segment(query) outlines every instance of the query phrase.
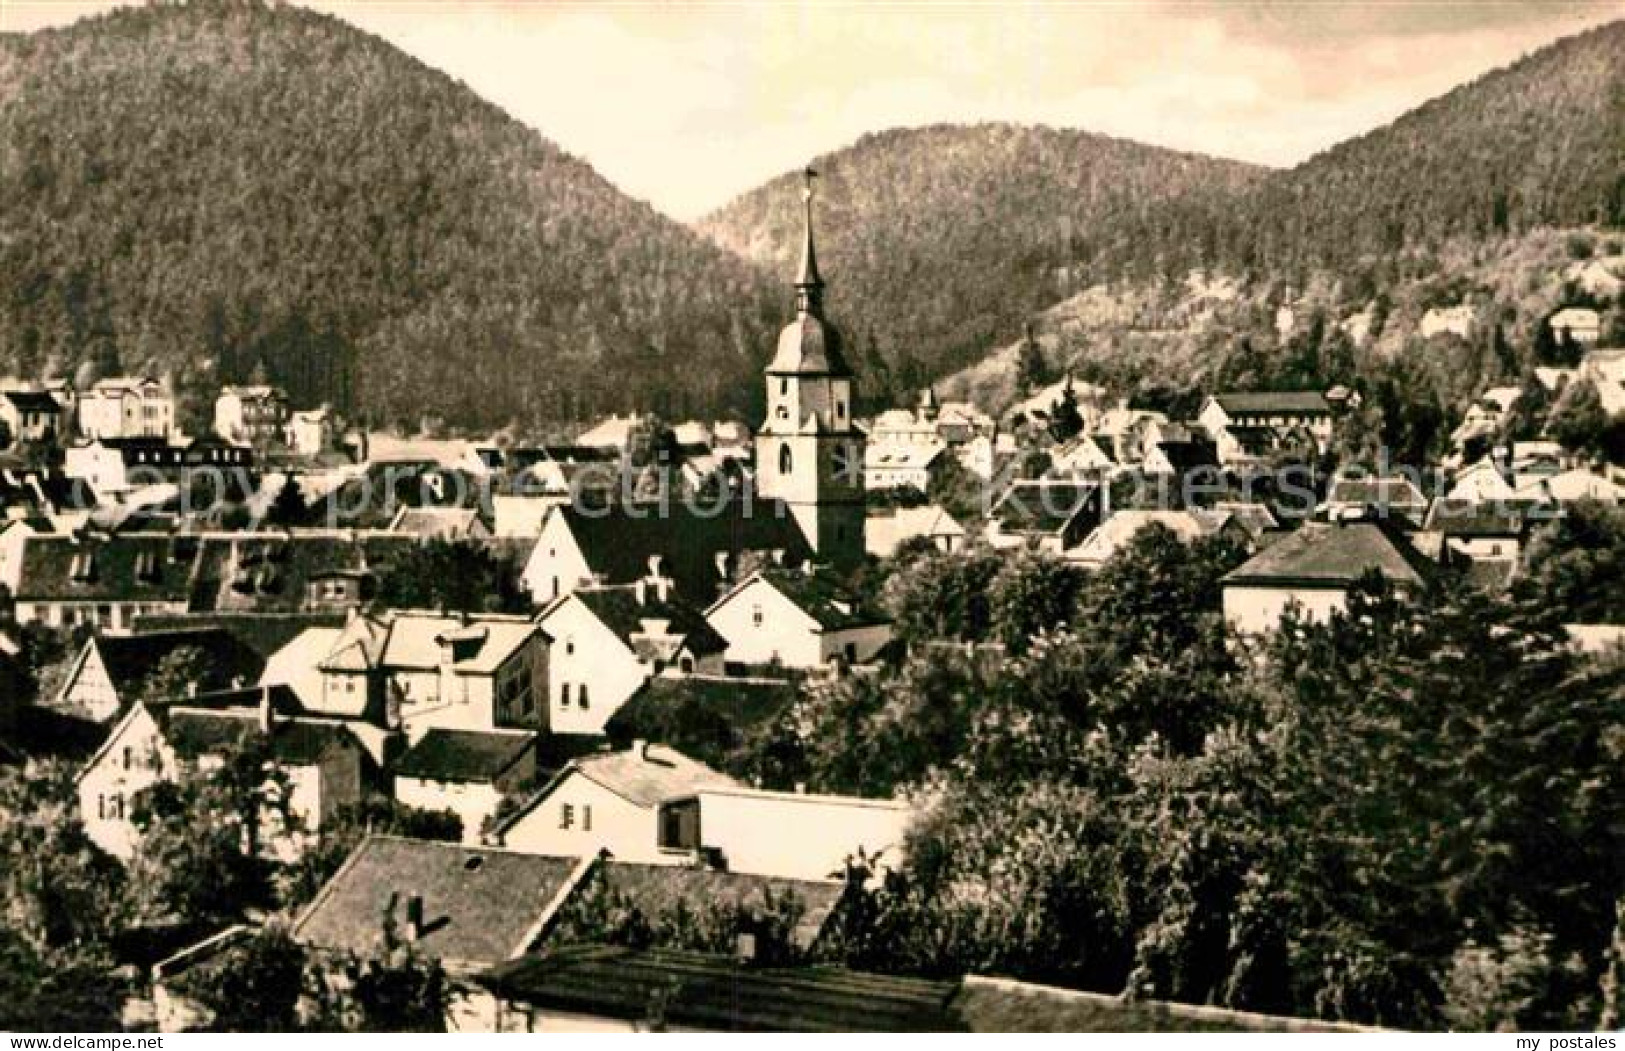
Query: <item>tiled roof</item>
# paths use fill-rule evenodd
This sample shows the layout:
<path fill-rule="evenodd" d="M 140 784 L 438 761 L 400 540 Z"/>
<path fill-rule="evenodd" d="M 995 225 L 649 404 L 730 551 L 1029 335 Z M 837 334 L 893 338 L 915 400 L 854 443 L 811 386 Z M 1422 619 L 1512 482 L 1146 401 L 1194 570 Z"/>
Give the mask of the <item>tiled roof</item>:
<path fill-rule="evenodd" d="M 966 976 L 953 1006 L 956 1017 L 972 1032 L 1033 1033 L 1292 1032 L 1323 1032 L 1358 1031 L 1358 1026 L 1159 1001 L 1128 1001 L 1120 997 L 978 976 Z"/>
<path fill-rule="evenodd" d="M 564 885 L 577 863 L 576 859 L 540 856 L 493 849 L 375 835 L 367 838 L 321 891 L 292 930 L 299 942 L 320 949 L 372 954 L 380 947 L 383 919 L 392 906 L 397 930 L 404 928 L 408 898 L 422 899 L 424 930 L 414 946 L 421 952 L 451 965 L 486 967 L 505 961 L 529 947 L 524 943 Z"/>
<path fill-rule="evenodd" d="M 123 534 L 115 536 L 78 537 L 69 535 L 36 535 L 25 538 L 16 598 L 20 600 L 148 602 L 178 603 L 187 600 L 191 562 L 177 559 L 172 539 L 165 534 Z"/>
<path fill-rule="evenodd" d="M 1057 533 L 1081 514 L 1097 514 L 1099 485 L 1055 480 L 1026 480 L 1013 483 L 992 510 L 992 516 L 1006 532 L 1034 533 Z"/>
<path fill-rule="evenodd" d="M 1327 497 L 1327 503 L 1372 507 L 1404 509 L 1413 508 L 1420 510 L 1426 506 L 1426 499 L 1412 481 L 1402 478 L 1340 478 L 1333 482 Z"/>
<path fill-rule="evenodd" d="M 1330 415 L 1330 408 L 1323 395 L 1317 391 L 1249 391 L 1245 392 L 1225 392 L 1212 395 L 1227 415 L 1286 414 L 1313 415 Z"/>
<path fill-rule="evenodd" d="M 797 947 L 808 949 L 816 940 L 845 891 L 844 883 L 832 881 L 819 882 L 725 872 L 699 868 L 627 863 L 607 859 L 596 866 L 592 877 L 652 920 L 683 906 L 693 915 L 709 905 L 724 903 L 749 907 L 766 905 L 769 896 L 776 898 L 792 893 L 804 910 L 792 935 Z"/>
<path fill-rule="evenodd" d="M 709 784 L 736 784 L 733 779 L 666 746 L 648 743 L 644 747 L 589 755 L 574 760 L 560 774 L 560 780 L 573 770 L 640 807 L 652 807 L 665 800 L 691 793 L 697 788 Z M 546 796 L 544 791 L 537 801 Z"/>
<path fill-rule="evenodd" d="M 455 659 L 450 666 L 457 672 L 471 674 L 491 674 L 542 630 L 535 623 L 523 618 L 494 616 L 472 616 L 465 620 L 455 615 L 442 616 L 418 613 L 400 613 L 390 620 L 381 658 L 382 665 L 390 668 L 427 669 L 442 667 L 444 647 L 441 641 L 450 642 Z"/>
<path fill-rule="evenodd" d="M 1284 536 L 1225 577 L 1224 584 L 1271 585 L 1345 586 L 1355 582 L 1373 569 L 1393 584 L 1420 585 L 1427 581 L 1430 565 L 1401 535 L 1384 524 L 1357 521 L 1332 525 L 1311 522 Z"/>
<path fill-rule="evenodd" d="M 1429 509 L 1424 529 L 1452 537 L 1518 537 L 1528 532 L 1533 526 L 1556 517 L 1561 513 L 1553 505 L 1529 501 L 1510 501 L 1494 500 L 1482 502 L 1441 498 L 1435 500 Z"/>
<path fill-rule="evenodd" d="M 319 533 L 219 535 L 203 537 L 191 594 L 193 610 L 201 612 L 297 612 L 307 608 L 309 582 L 329 576 L 367 573 L 417 544 L 415 536 L 375 533 L 353 534 L 336 531 Z"/>
<path fill-rule="evenodd" d="M 665 515 L 652 505 L 619 505 L 591 509 L 563 507 L 556 510 L 579 544 L 588 568 L 611 584 L 625 584 L 648 576 L 650 557 L 659 556 L 663 572 L 674 580 L 679 593 L 695 605 L 709 605 L 726 581 L 718 568 L 718 555 L 725 555 L 736 566 L 742 553 L 784 551 L 789 561 L 803 561 L 811 552 L 788 507 L 778 500 L 758 498 L 751 501 L 730 500 L 715 515 L 707 513 L 711 508 L 690 509 L 684 501 L 673 501 Z"/>
<path fill-rule="evenodd" d="M 505 998 L 551 1009 L 639 1022 L 647 1019 L 651 1003 L 661 999 L 663 1018 L 667 1025 L 717 1031 L 774 1032 L 904 1032 L 946 1031 L 961 1028 L 950 1011 L 957 983 L 867 974 L 833 967 L 758 968 L 727 957 L 664 949 L 638 949 L 584 945 L 563 947 L 508 963 L 480 977 L 480 983 Z"/>
<path fill-rule="evenodd" d="M 809 615 L 825 632 L 890 623 L 889 618 L 860 595 L 848 588 L 829 571 L 821 569 L 788 569 L 774 567 L 762 569 L 755 575 L 787 597 L 796 607 Z M 735 590 L 735 594 L 748 585 L 748 581 Z M 718 605 L 727 600 L 726 596 Z"/>
<path fill-rule="evenodd" d="M 578 588 L 572 594 L 627 645 L 634 646 L 633 636 L 643 633 L 645 620 L 666 620 L 669 634 L 682 637 L 690 650 L 698 655 L 719 653 L 726 649 L 726 641 L 709 625 L 701 611 L 673 592 L 663 601 L 652 584 L 642 585 L 643 599 L 638 601 L 639 583 Z"/>
<path fill-rule="evenodd" d="M 183 756 L 192 757 L 223 752 L 244 739 L 259 735 L 259 711 L 252 708 L 215 709 L 189 706 L 158 709 L 158 716 L 166 740 Z M 315 765 L 330 749 L 345 747 L 359 748 L 359 744 L 343 723 L 326 720 L 279 718 L 274 719 L 269 742 L 272 756 L 279 762 L 294 767 Z"/>
<path fill-rule="evenodd" d="M 1215 443 L 1205 438 L 1190 438 L 1186 440 L 1158 442 L 1158 448 L 1176 475 L 1186 475 L 1205 468 L 1216 468 L 1219 462 Z"/>
<path fill-rule="evenodd" d="M 534 733 L 465 731 L 435 728 L 428 731 L 395 765 L 395 775 L 429 780 L 467 782 L 493 782 L 510 769 L 535 745 L 538 736 Z"/>
<path fill-rule="evenodd" d="M 9 390 L 4 392 L 4 397 L 22 412 L 47 413 L 60 414 L 62 410 L 61 406 L 52 395 L 44 391 L 22 390 Z"/>

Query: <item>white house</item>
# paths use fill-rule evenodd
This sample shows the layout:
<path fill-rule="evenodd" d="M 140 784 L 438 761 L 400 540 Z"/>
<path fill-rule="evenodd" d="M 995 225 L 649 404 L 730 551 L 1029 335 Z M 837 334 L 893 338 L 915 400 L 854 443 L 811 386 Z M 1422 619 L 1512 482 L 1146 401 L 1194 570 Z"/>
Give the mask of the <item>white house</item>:
<path fill-rule="evenodd" d="M 278 387 L 261 385 L 223 387 L 214 405 L 214 429 L 216 434 L 230 441 L 259 446 L 273 443 L 285 444 L 290 413 L 287 394 Z"/>
<path fill-rule="evenodd" d="M 723 673 L 725 642 L 700 612 L 677 596 L 669 580 L 658 575 L 626 585 L 600 585 L 576 589 L 551 604 L 536 621 L 551 640 L 546 724 L 553 733 L 599 734 L 608 720 L 653 676 Z"/>
<path fill-rule="evenodd" d="M 869 662 L 892 640 L 892 623 L 826 572 L 811 568 L 793 569 L 774 567 L 757 571 L 718 600 L 705 614 L 709 623 L 727 642 L 726 658 L 731 662 L 803 669 L 818 668 L 837 660 L 852 664 Z"/>
<path fill-rule="evenodd" d="M 49 393 L 41 390 L 12 389 L 0 393 L 0 449 L 6 448 L 16 441 L 39 442 L 55 439 L 62 434 L 63 409 L 60 403 Z"/>
<path fill-rule="evenodd" d="M 330 448 L 333 441 L 333 414 L 326 405 L 313 409 L 293 412 L 289 418 L 287 428 L 288 443 L 298 455 L 315 458 Z"/>
<path fill-rule="evenodd" d="M 1272 451 L 1312 443 L 1315 452 L 1324 452 L 1332 438 L 1333 418 L 1331 407 L 1319 391 L 1246 391 L 1218 393 L 1209 397 L 1197 419 L 1216 444 L 1219 460 L 1226 468 L 1251 465 Z"/>
<path fill-rule="evenodd" d="M 1577 342 L 1587 345 L 1593 345 L 1599 340 L 1601 332 L 1601 317 L 1597 311 L 1589 308 L 1569 307 L 1555 312 L 1548 320 L 1548 325 L 1553 335 L 1561 338 L 1565 333 Z"/>
<path fill-rule="evenodd" d="M 509 849 L 535 854 L 583 857 L 607 848 L 616 859 L 661 864 L 688 864 L 689 852 L 662 850 L 659 844 L 660 806 L 668 800 L 686 797 L 705 786 L 736 786 L 732 779 L 665 746 L 638 742 L 629 750 L 595 754 L 570 761 L 539 794 L 498 829 L 499 840 Z"/>
<path fill-rule="evenodd" d="M 78 392 L 76 400 L 77 430 L 86 439 L 169 438 L 174 428 L 174 402 L 158 380 L 148 377 L 121 377 L 100 380 L 87 390 Z"/>
<path fill-rule="evenodd" d="M 1375 572 L 1400 592 L 1424 588 L 1430 571 L 1422 556 L 1401 536 L 1384 523 L 1352 521 L 1333 524 L 1309 523 L 1282 537 L 1223 578 L 1223 607 L 1226 620 L 1235 632 L 1250 634 L 1273 630 L 1291 607 L 1308 620 L 1321 621 L 1346 608 L 1349 590 L 1368 573 Z"/>
<path fill-rule="evenodd" d="M 899 507 L 887 509 L 869 509 L 865 536 L 866 552 L 877 558 L 890 558 L 905 541 L 920 538 L 928 540 L 938 550 L 946 553 L 958 550 L 966 544 L 967 532 L 963 526 L 937 504 L 928 504 L 917 507 Z"/>
<path fill-rule="evenodd" d="M 488 821 L 496 815 L 504 796 L 518 789 L 536 775 L 536 733 L 519 730 L 478 731 L 430 729 L 394 765 L 394 797 L 400 803 L 423 810 L 450 810 L 461 818 L 463 843 L 480 843 Z"/>
<path fill-rule="evenodd" d="M 258 695 L 256 707 L 198 707 L 142 704 L 132 707 L 81 771 L 76 781 L 81 818 L 88 836 L 111 855 L 128 860 L 133 855 L 139 838 L 130 818 L 134 795 L 160 782 L 178 780 L 191 770 L 207 770 L 223 751 L 254 734 L 266 739 L 274 762 L 288 778 L 290 811 L 299 824 L 297 833 L 279 838 L 274 847 L 284 857 L 297 851 L 309 833 L 319 834 L 327 820 L 339 809 L 359 801 L 362 789 L 362 748 L 342 721 L 304 717 L 288 718 L 278 714 L 273 690 L 253 690 L 218 696 L 214 699 L 246 700 Z"/>
<path fill-rule="evenodd" d="M 391 616 L 378 660 L 385 685 L 389 723 L 406 731 L 414 740 L 428 729 L 487 730 L 503 727 L 538 729 L 544 724 L 543 703 L 547 678 L 548 638 L 541 628 L 524 618 L 491 614 L 451 615 L 401 611 Z"/>
<path fill-rule="evenodd" d="M 1514 499 L 1515 490 L 1503 470 L 1491 457 L 1486 457 L 1463 469 L 1454 479 L 1450 489 L 1444 494 L 1444 498 L 1451 501 L 1478 503 Z"/>
<path fill-rule="evenodd" d="M 705 786 L 684 797 L 667 801 L 661 807 L 659 847 L 664 851 L 683 851 L 730 872 L 807 880 L 840 879 L 847 861 L 862 854 L 895 868 L 903 861 L 905 839 L 915 811 L 906 801 L 774 791 L 734 786 Z"/>
<path fill-rule="evenodd" d="M 1473 308 L 1468 305 L 1462 304 L 1448 307 L 1436 307 L 1429 310 L 1422 316 L 1419 325 L 1419 332 L 1425 338 L 1443 334 L 1451 334 L 1464 339 L 1470 338 L 1475 324 L 1475 314 Z"/>
<path fill-rule="evenodd" d="M 87 625 L 103 630 L 128 630 L 140 614 L 184 613 L 188 607 L 191 561 L 185 554 L 184 539 L 154 532 L 111 535 L 47 534 L 7 530 L 7 541 L 19 544 L 15 557 L 6 559 L 13 578 L 1 582 L 10 587 L 17 622 L 59 627 Z"/>
<path fill-rule="evenodd" d="M 881 491 L 910 486 L 924 494 L 946 461 L 947 445 L 934 439 L 923 443 L 892 441 L 884 443 L 871 441 L 866 447 L 864 457 L 864 485 L 868 491 Z"/>

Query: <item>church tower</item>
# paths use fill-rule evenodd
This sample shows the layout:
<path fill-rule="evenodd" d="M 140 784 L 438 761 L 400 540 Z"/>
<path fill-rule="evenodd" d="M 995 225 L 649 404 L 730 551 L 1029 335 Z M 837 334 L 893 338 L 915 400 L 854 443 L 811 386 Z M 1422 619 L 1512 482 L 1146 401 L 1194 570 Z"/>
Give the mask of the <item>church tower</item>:
<path fill-rule="evenodd" d="M 864 555 L 864 435 L 852 422 L 854 377 L 844 357 L 840 332 L 823 317 L 823 282 L 818 271 L 812 224 L 812 182 L 817 173 L 808 168 L 803 191 L 805 229 L 796 288 L 796 317 L 780 333 L 775 355 L 766 370 L 768 408 L 755 445 L 758 493 L 785 502 L 819 561 L 844 569 L 860 564 Z"/>

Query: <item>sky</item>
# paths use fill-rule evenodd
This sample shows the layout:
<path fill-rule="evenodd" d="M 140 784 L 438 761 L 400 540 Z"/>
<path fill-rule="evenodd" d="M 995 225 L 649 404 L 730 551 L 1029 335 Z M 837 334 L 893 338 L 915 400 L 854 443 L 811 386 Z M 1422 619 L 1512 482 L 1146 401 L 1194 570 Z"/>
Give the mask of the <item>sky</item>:
<path fill-rule="evenodd" d="M 376 34 L 456 78 L 594 167 L 623 190 L 682 220 L 697 218 L 743 191 L 872 131 L 942 122 L 1011 121 L 1075 128 L 1270 165 L 1289 166 L 1558 38 L 1625 15 L 1625 0 L 1405 0 L 1276 0 L 1139 0 L 870 3 L 804 0 L 752 3 L 582 3 L 509 0 L 300 0 Z M 80 0 L 0 0 L 0 29 L 23 31 L 64 24 L 111 5 Z"/>

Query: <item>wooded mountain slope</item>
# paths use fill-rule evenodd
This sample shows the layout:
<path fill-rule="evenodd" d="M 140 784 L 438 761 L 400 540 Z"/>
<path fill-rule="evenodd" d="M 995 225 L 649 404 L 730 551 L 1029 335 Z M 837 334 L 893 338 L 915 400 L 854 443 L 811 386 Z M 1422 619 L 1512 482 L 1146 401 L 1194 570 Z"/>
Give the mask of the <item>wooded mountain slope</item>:
<path fill-rule="evenodd" d="M 291 7 L 209 0 L 121 11 L 57 30 L 0 40 L 0 373 L 72 372 L 83 361 L 170 374 L 198 400 L 217 382 L 242 381 L 261 363 L 303 405 L 325 398 L 353 404 L 381 423 L 433 412 L 466 426 L 602 412 L 635 404 L 674 412 L 755 399 L 771 333 L 788 309 L 788 288 L 675 222 L 624 196 L 592 170 L 449 78 L 338 20 Z"/>
<path fill-rule="evenodd" d="M 1020 327 L 1024 318 L 1075 291 L 1083 266 L 1100 259 L 1112 268 L 1154 270 L 1165 257 L 1184 257 L 1190 242 L 1213 233 L 1238 194 L 1262 176 L 1264 169 L 1080 132 L 999 123 L 889 131 L 865 136 L 851 147 L 810 160 L 821 176 L 818 185 L 819 244 L 831 312 L 852 339 L 869 382 L 902 390 L 973 360 Z M 792 183 L 800 173 L 788 173 L 740 197 L 699 223 L 718 243 L 779 269 L 788 266 L 798 246 L 801 210 Z"/>
<path fill-rule="evenodd" d="M 1318 269 L 1371 279 L 1397 253 L 1428 252 L 1461 238 L 1486 240 L 1542 227 L 1625 223 L 1625 21 L 1568 38 L 1422 106 L 1392 124 L 1329 150 L 1290 170 L 1271 172 L 1078 133 L 995 124 L 933 127 L 876 134 L 813 162 L 824 174 L 822 236 L 832 308 L 867 349 L 876 346 L 910 384 L 942 375 L 1017 337 L 1031 313 L 1101 282 L 1183 276 L 1194 268 L 1303 287 Z M 794 250 L 797 218 L 790 173 L 738 198 L 700 223 L 720 244 L 781 267 Z"/>

